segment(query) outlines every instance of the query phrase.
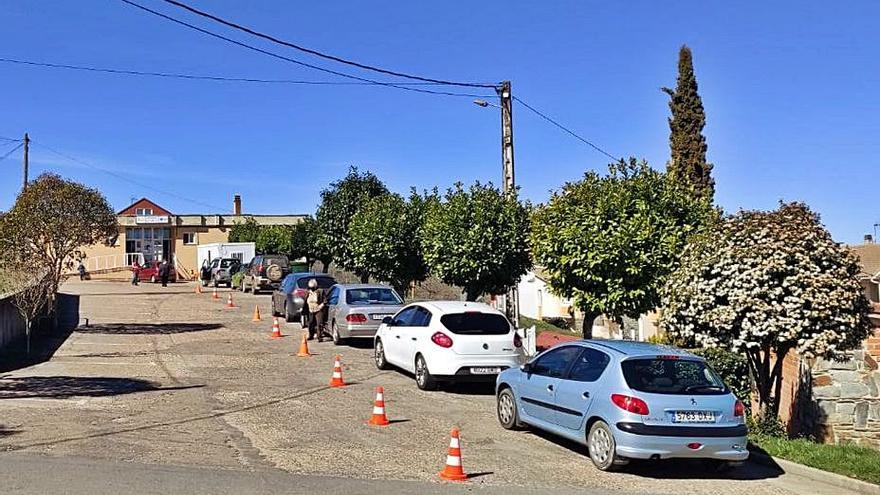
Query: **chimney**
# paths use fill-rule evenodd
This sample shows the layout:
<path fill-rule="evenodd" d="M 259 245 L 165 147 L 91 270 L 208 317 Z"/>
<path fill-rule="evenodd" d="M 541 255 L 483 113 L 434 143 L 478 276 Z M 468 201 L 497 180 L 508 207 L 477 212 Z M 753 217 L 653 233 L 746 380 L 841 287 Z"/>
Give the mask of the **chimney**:
<path fill-rule="evenodd" d="M 233 215 L 240 216 L 242 212 L 241 207 L 241 198 L 239 194 L 235 194 L 233 200 Z"/>

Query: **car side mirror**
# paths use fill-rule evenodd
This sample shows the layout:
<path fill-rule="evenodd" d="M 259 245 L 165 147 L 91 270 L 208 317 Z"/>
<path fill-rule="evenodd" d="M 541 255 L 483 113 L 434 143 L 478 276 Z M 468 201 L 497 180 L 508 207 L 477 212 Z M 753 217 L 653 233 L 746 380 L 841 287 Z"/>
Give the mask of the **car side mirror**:
<path fill-rule="evenodd" d="M 383 318 L 382 323 L 388 326 L 393 326 L 393 318 L 389 316 L 387 316 Z"/>
<path fill-rule="evenodd" d="M 527 362 L 528 363 L 525 363 L 520 366 L 520 370 L 525 373 L 531 373 L 532 371 L 531 363 Z"/>

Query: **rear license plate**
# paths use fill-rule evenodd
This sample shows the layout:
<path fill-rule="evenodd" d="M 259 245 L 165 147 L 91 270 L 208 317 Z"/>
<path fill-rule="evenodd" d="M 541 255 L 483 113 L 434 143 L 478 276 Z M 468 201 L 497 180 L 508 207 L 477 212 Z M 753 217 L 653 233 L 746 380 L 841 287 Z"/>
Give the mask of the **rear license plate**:
<path fill-rule="evenodd" d="M 495 374 L 499 374 L 501 371 L 501 367 L 471 367 L 471 373 L 480 375 Z"/>
<path fill-rule="evenodd" d="M 386 317 L 393 316 L 389 314 L 374 314 L 370 317 L 374 320 L 379 320 L 379 321 L 383 320 Z"/>
<path fill-rule="evenodd" d="M 673 422 L 678 423 L 715 423 L 715 415 L 713 411 L 675 411 L 673 415 Z"/>

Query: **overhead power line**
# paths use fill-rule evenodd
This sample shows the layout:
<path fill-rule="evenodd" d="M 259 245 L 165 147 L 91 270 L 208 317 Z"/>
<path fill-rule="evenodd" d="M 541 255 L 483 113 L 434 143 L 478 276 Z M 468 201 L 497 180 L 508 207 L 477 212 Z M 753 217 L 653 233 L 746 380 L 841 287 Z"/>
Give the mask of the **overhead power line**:
<path fill-rule="evenodd" d="M 104 173 L 146 189 L 171 197 L 223 212 L 224 208 L 180 195 L 169 191 L 164 190 L 130 178 L 124 175 L 90 163 L 54 149 L 44 144 L 31 140 L 30 142 L 35 145 L 63 158 L 87 167 Z"/>
<path fill-rule="evenodd" d="M 197 15 L 260 38 L 322 58 L 363 69 L 387 75 L 425 82 L 454 86 L 495 89 L 499 84 L 449 81 L 413 75 L 381 68 L 356 62 L 308 48 L 297 44 L 280 39 L 274 36 L 257 31 L 253 29 L 200 10 L 176 0 L 163 0 L 167 3 L 186 10 Z"/>
<path fill-rule="evenodd" d="M 20 143 L 14 147 L 4 154 L 4 155 L 0 156 L 0 161 L 2 161 L 16 151 L 21 148 L 22 148 L 23 144 L 24 143 Z"/>
<path fill-rule="evenodd" d="M 601 148 L 558 122 L 530 105 L 518 97 L 514 96 L 513 99 L 517 101 L 526 108 L 558 128 L 606 156 L 616 161 L 620 160 L 621 158 L 612 155 Z"/>
<path fill-rule="evenodd" d="M 108 68 L 33 61 L 27 60 L 4 58 L 0 57 L 0 62 L 14 64 L 50 68 L 126 75 L 145 76 L 194 80 L 204 80 L 226 82 L 237 82 L 271 84 L 318 85 L 375 85 L 375 83 L 354 81 L 322 81 L 279 79 L 270 79 L 203 75 L 167 72 L 158 72 Z M 436 85 L 436 83 L 412 82 L 395 83 L 396 85 L 421 86 Z"/>
<path fill-rule="evenodd" d="M 394 83 L 384 82 L 353 75 L 322 67 L 279 54 L 215 33 L 141 5 L 131 0 L 119 0 L 122 2 L 138 9 L 209 36 L 277 59 L 282 60 L 304 67 L 345 78 L 387 87 L 408 91 L 435 95 L 477 98 L 483 98 L 488 95 L 483 95 L 431 90 L 404 86 Z"/>

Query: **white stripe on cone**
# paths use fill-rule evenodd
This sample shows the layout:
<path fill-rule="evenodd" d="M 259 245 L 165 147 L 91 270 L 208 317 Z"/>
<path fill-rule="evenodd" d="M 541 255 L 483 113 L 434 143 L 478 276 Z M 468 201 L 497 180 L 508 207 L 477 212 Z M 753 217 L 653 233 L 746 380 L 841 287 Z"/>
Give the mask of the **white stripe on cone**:
<path fill-rule="evenodd" d="M 374 415 L 380 414 L 384 414 L 384 408 L 380 407 L 374 407 L 373 412 Z"/>
<path fill-rule="evenodd" d="M 453 438 L 450 439 L 450 448 L 460 448 L 460 442 L 458 438 L 453 437 Z"/>
<path fill-rule="evenodd" d="M 461 461 L 459 457 L 455 456 L 449 456 L 448 454 L 446 464 L 452 466 L 461 466 Z"/>
<path fill-rule="evenodd" d="M 384 401 L 384 394 L 382 393 L 377 393 L 376 400 L 377 401 Z"/>

